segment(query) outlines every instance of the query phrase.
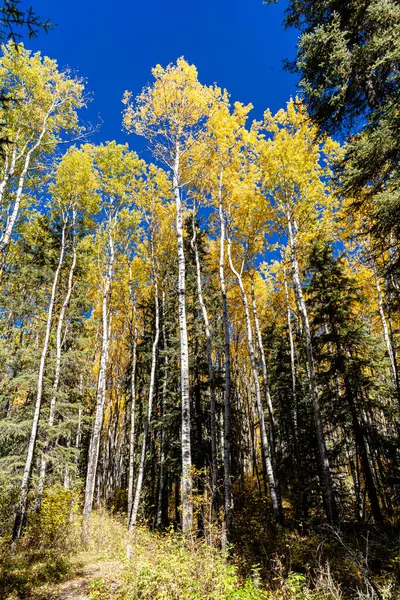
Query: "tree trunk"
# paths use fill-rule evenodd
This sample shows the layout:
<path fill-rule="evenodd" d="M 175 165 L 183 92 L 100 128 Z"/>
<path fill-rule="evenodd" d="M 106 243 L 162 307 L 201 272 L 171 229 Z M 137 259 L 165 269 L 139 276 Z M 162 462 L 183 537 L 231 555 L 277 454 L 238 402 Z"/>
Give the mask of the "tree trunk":
<path fill-rule="evenodd" d="M 371 509 L 374 519 L 377 523 L 381 523 L 383 519 L 379 503 L 375 484 L 369 460 L 367 445 L 364 432 L 365 428 L 362 414 L 358 415 L 352 384 L 349 377 L 346 366 L 346 358 L 334 324 L 331 319 L 330 325 L 335 341 L 337 357 L 338 371 L 342 374 L 344 383 L 346 399 L 348 404 L 352 422 L 354 437 L 364 475 L 365 484 L 370 503 Z"/>
<path fill-rule="evenodd" d="M 273 406 L 268 381 L 267 367 L 261 332 L 258 317 L 257 309 L 254 286 L 254 279 L 252 279 L 252 304 L 253 316 L 257 339 L 259 354 L 261 359 L 265 397 L 270 419 L 270 424 L 271 456 L 274 468 L 276 488 L 277 492 L 280 498 L 279 482 L 277 474 L 277 464 L 276 429 L 277 429 Z"/>
<path fill-rule="evenodd" d="M 231 468 L 231 369 L 230 340 L 229 321 L 227 305 L 227 298 L 225 276 L 225 241 L 226 229 L 222 198 L 222 173 L 221 171 L 219 182 L 219 208 L 220 230 L 220 242 L 219 273 L 222 301 L 224 336 L 225 374 L 224 409 L 224 428 L 221 428 L 224 434 L 223 455 L 224 461 L 224 513 L 226 533 L 228 541 L 231 533 L 233 514 L 233 502 Z"/>
<path fill-rule="evenodd" d="M 178 264 L 178 311 L 180 335 L 181 390 L 182 414 L 181 448 L 182 454 L 182 482 L 181 487 L 182 521 L 182 530 L 184 535 L 191 535 L 193 520 L 192 487 L 193 489 L 192 476 L 191 433 L 189 383 L 189 358 L 186 311 L 186 272 L 183 231 L 183 212 L 181 199 L 179 178 L 180 162 L 180 149 L 178 143 L 175 149 L 175 159 L 173 171 L 173 188 L 176 206 L 176 221 Z"/>
<path fill-rule="evenodd" d="M 214 498 L 217 490 L 217 443 L 216 420 L 216 404 L 215 387 L 214 372 L 212 360 L 211 333 L 207 309 L 204 300 L 202 288 L 201 271 L 200 259 L 197 246 L 196 233 L 195 211 L 193 214 L 193 236 L 191 241 L 191 245 L 195 255 L 197 282 L 197 288 L 199 303 L 201 307 L 205 330 L 208 368 L 209 376 L 210 398 L 210 422 L 211 444 L 211 462 L 212 484 L 212 492 Z"/>
<path fill-rule="evenodd" d="M 238 282 L 240 289 L 245 313 L 248 347 L 250 360 L 254 386 L 256 395 L 256 401 L 259 423 L 264 463 L 269 485 L 274 520 L 278 523 L 282 523 L 282 509 L 281 505 L 271 458 L 271 453 L 266 430 L 264 413 L 261 396 L 261 389 L 259 381 L 253 338 L 249 307 L 246 293 L 241 275 L 234 267 L 231 254 L 231 240 L 227 234 L 227 240 L 228 256 L 230 267 Z"/>
<path fill-rule="evenodd" d="M 48 421 L 49 432 L 43 455 L 41 461 L 39 481 L 36 500 L 36 510 L 40 510 L 44 487 L 47 464 L 47 457 L 46 455 L 50 448 L 50 443 L 51 436 L 50 432 L 54 425 L 55 417 L 55 410 L 61 370 L 62 333 L 66 311 L 72 294 L 74 273 L 76 265 L 77 255 L 75 244 L 73 241 L 73 256 L 69 272 L 67 292 L 61 308 L 58 320 L 56 335 L 56 357 L 55 376 L 53 386 L 53 392 L 50 404 L 50 409 Z M 75 227 L 75 211 L 73 211 L 72 226 Z"/>
<path fill-rule="evenodd" d="M 159 529 L 163 524 L 163 502 L 165 482 L 165 436 L 163 420 L 165 416 L 166 400 L 167 394 L 168 372 L 169 360 L 167 352 L 167 342 L 165 322 L 165 291 L 163 288 L 162 295 L 162 329 L 163 339 L 164 361 L 164 367 L 162 391 L 161 406 L 160 448 L 159 482 L 157 504 L 156 525 Z"/>
<path fill-rule="evenodd" d="M 9 156 L 7 151 L 4 160 L 3 176 L 0 185 L 0 203 L 3 203 L 4 193 L 7 185 L 10 179 L 14 175 L 17 158 L 17 148 L 15 144 L 11 154 L 11 160 L 9 160 Z M 15 142 L 16 145 L 16 139 Z"/>
<path fill-rule="evenodd" d="M 400 384 L 399 375 L 395 352 L 391 340 L 384 310 L 383 298 L 378 275 L 375 263 L 373 263 L 373 269 L 374 275 L 378 298 L 378 303 L 379 311 L 381 319 L 385 342 L 387 347 L 388 354 L 393 374 L 393 377 L 399 399 L 400 399 Z"/>
<path fill-rule="evenodd" d="M 10 241 L 18 214 L 23 192 L 25 180 L 30 164 L 33 153 L 35 152 L 40 145 L 45 134 L 46 133 L 48 120 L 54 108 L 53 104 L 46 114 L 43 121 L 43 126 L 38 138 L 34 145 L 27 152 L 22 170 L 18 180 L 18 185 L 13 208 L 8 214 L 4 231 L 3 232 L 0 237 L 0 255 L 6 248 Z"/>
<path fill-rule="evenodd" d="M 137 339 L 138 335 L 137 320 L 137 310 L 135 300 L 133 300 L 133 325 L 134 329 L 133 336 L 132 361 L 131 376 L 131 386 L 130 390 L 131 400 L 130 423 L 129 450 L 129 461 L 128 484 L 128 499 L 127 504 L 128 526 L 129 526 L 133 505 L 133 494 L 134 472 L 134 456 L 135 434 L 135 417 L 136 395 L 136 378 L 137 356 Z"/>
<path fill-rule="evenodd" d="M 66 242 L 65 244 L 67 221 L 65 217 L 62 230 L 61 248 L 57 267 L 55 272 L 48 310 L 45 334 L 40 361 L 37 388 L 37 392 L 34 412 L 27 455 L 20 491 L 20 495 L 15 518 L 13 533 L 13 543 L 15 543 L 20 536 L 24 522 L 26 512 L 28 492 L 38 428 L 40 416 L 43 391 L 43 383 L 46 361 L 48 352 L 55 301 L 59 278 L 64 259 Z"/>
<path fill-rule="evenodd" d="M 286 304 L 287 316 L 288 334 L 289 338 L 290 354 L 291 375 L 292 381 L 292 405 L 293 423 L 294 441 L 297 459 L 299 463 L 298 427 L 298 411 L 297 406 L 296 383 L 295 349 L 291 317 L 291 313 L 286 271 L 286 268 L 284 264 L 284 284 Z"/>
<path fill-rule="evenodd" d="M 88 456 L 84 509 L 83 536 L 87 541 L 89 530 L 89 521 L 92 510 L 95 487 L 100 445 L 106 395 L 106 377 L 110 334 L 108 308 L 108 304 L 115 257 L 114 244 L 112 233 L 112 226 L 110 217 L 108 237 L 110 254 L 108 262 L 108 267 L 103 289 L 102 308 L 102 339 L 100 355 L 100 366 L 98 376 L 96 400 L 96 410 Z"/>
<path fill-rule="evenodd" d="M 317 437 L 318 451 L 320 467 L 320 476 L 324 497 L 327 517 L 330 523 L 336 521 L 337 517 L 337 513 L 329 462 L 322 422 L 321 412 L 315 378 L 315 371 L 312 340 L 307 310 L 300 280 L 299 268 L 297 256 L 296 237 L 296 224 L 292 222 L 292 216 L 289 210 L 287 214 L 288 234 L 291 258 L 292 274 L 297 307 L 303 326 L 303 334 L 305 339 L 310 389 Z"/>
<path fill-rule="evenodd" d="M 375 522 L 379 523 L 383 523 L 383 518 L 379 503 L 373 476 L 369 460 L 367 447 L 364 435 L 364 425 L 360 423 L 357 413 L 351 388 L 351 387 L 345 374 L 345 384 L 346 394 L 351 414 L 355 439 L 359 454 L 364 476 L 366 489 L 370 502 L 371 509 Z"/>
<path fill-rule="evenodd" d="M 135 493 L 131 517 L 128 531 L 132 532 L 136 524 L 144 473 L 147 443 L 151 418 L 153 400 L 157 357 L 157 353 L 159 338 L 159 310 L 158 287 L 157 275 L 155 266 L 153 240 L 151 240 L 152 267 L 154 287 L 155 311 L 155 335 L 152 347 L 152 356 L 148 400 L 148 406 L 147 415 L 143 437 L 141 454 Z"/>

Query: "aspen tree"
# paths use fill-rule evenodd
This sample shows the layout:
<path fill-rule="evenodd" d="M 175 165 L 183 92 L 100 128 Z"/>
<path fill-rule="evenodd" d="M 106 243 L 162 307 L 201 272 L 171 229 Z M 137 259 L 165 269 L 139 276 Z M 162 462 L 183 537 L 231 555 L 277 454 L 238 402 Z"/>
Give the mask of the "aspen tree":
<path fill-rule="evenodd" d="M 61 370 L 62 335 L 68 306 L 71 299 L 75 272 L 77 261 L 77 250 L 79 221 L 84 220 L 86 215 L 94 208 L 96 183 L 92 168 L 91 157 L 86 153 L 73 148 L 63 158 L 57 170 L 54 184 L 51 189 L 52 194 L 64 203 L 66 213 L 69 217 L 69 233 L 72 256 L 67 281 L 67 287 L 64 299 L 59 313 L 56 331 L 56 361 L 52 393 L 48 418 L 49 438 L 46 443 L 40 466 L 39 480 L 36 499 L 36 509 L 40 509 L 44 487 L 47 464 L 47 454 L 49 450 L 52 429 L 55 422 L 56 402 L 60 382 Z"/>
<path fill-rule="evenodd" d="M 23 473 L 15 519 L 13 533 L 13 543 L 14 545 L 20 536 L 25 521 L 27 504 L 29 487 L 37 436 L 40 417 L 43 392 L 43 381 L 53 319 L 54 308 L 60 275 L 64 260 L 66 245 L 66 234 L 68 222 L 68 218 L 65 212 L 61 210 L 62 229 L 60 250 L 57 267 L 55 271 L 47 313 L 47 319 L 45 332 L 40 359 L 35 405 L 25 465 Z"/>
<path fill-rule="evenodd" d="M 131 513 L 133 504 L 134 469 L 134 457 L 135 435 L 135 419 L 136 397 L 136 382 L 137 360 L 138 321 L 137 312 L 137 298 L 131 295 L 130 299 L 132 304 L 133 318 L 133 333 L 132 350 L 131 375 L 130 395 L 131 399 L 130 420 L 129 447 L 128 487 L 127 504 L 128 525 L 129 527 Z"/>
<path fill-rule="evenodd" d="M 116 257 L 116 244 L 118 240 L 118 230 L 120 226 L 120 216 L 124 207 L 131 204 L 140 187 L 143 168 L 143 162 L 138 159 L 136 154 L 129 152 L 127 147 L 111 142 L 106 145 L 86 148 L 92 155 L 99 182 L 98 189 L 101 199 L 101 208 L 106 214 L 106 222 L 98 243 L 103 244 L 103 250 L 99 256 L 100 285 L 102 292 L 102 331 L 100 353 L 100 363 L 98 372 L 95 415 L 88 456 L 85 492 L 83 537 L 87 539 L 95 489 L 97 470 L 106 397 L 106 381 L 111 328 L 110 297 Z M 105 265 L 101 264 L 104 259 Z"/>
<path fill-rule="evenodd" d="M 214 369 L 212 359 L 212 350 L 210 325 L 208 313 L 203 294 L 202 277 L 200 260 L 197 242 L 196 210 L 194 210 L 192 223 L 193 231 L 193 235 L 191 241 L 191 245 L 195 255 L 196 271 L 196 278 L 198 298 L 202 313 L 206 337 L 207 360 L 208 366 L 210 394 L 210 425 L 211 447 L 211 463 L 212 481 L 213 503 L 215 500 L 216 491 L 217 485 L 217 473 L 218 469 L 217 462 L 217 437 L 216 414 L 216 401 L 215 386 Z"/>
<path fill-rule="evenodd" d="M 54 151 L 64 133 L 80 133 L 77 110 L 85 105 L 86 101 L 83 94 L 84 88 L 82 79 L 72 77 L 68 71 L 60 72 L 55 61 L 43 56 L 38 52 L 33 54 L 20 43 L 17 47 L 12 41 L 6 46 L 2 46 L 3 54 L 0 60 L 0 89 L 6 90 L 12 100 L 12 106 L 0 108 L 0 116 L 3 123 L 3 135 L 12 143 L 6 145 L 1 161 L 0 190 L 0 253 L 4 252 L 10 243 L 27 187 L 27 175 L 40 160 Z"/>
<path fill-rule="evenodd" d="M 263 373 L 267 404 L 270 419 L 271 445 L 268 439 L 267 429 L 258 370 L 256 348 L 254 341 L 254 337 L 249 298 L 253 291 L 247 292 L 245 284 L 245 278 L 248 274 L 257 255 L 263 248 L 264 231 L 269 212 L 257 187 L 257 182 L 259 175 L 257 164 L 257 132 L 253 130 L 249 132 L 243 131 L 243 148 L 238 154 L 238 169 L 236 179 L 232 178 L 228 208 L 229 212 L 227 235 L 227 243 L 229 266 L 238 283 L 243 304 L 246 329 L 246 338 L 250 361 L 251 373 L 254 386 L 261 442 L 264 472 L 264 478 L 268 480 L 274 518 L 277 523 L 282 523 L 282 510 L 278 480 L 275 441 L 275 426 L 274 413 L 267 380 L 265 358 L 254 298 L 253 305 L 253 319 L 258 341 L 260 346 L 259 351 L 264 358 Z M 251 272 L 250 279 L 255 277 Z M 240 266 L 236 267 L 238 261 Z"/>
<path fill-rule="evenodd" d="M 129 531 L 133 531 L 136 524 L 141 496 L 145 467 L 146 455 L 153 403 L 155 393 L 156 373 L 160 332 L 159 273 L 162 256 L 161 249 L 165 243 L 161 235 L 162 228 L 167 220 L 166 210 L 162 205 L 162 200 L 169 191 L 168 181 L 163 171 L 151 165 L 147 172 L 146 182 L 137 198 L 137 205 L 148 230 L 148 242 L 144 246 L 142 253 L 144 262 L 148 262 L 147 258 L 150 254 L 150 279 L 153 285 L 155 316 L 155 331 L 152 345 L 150 375 L 148 394 L 147 410 L 135 492 L 130 512 L 129 523 Z"/>
<path fill-rule="evenodd" d="M 251 286 L 252 310 L 257 342 L 259 355 L 261 360 L 263 380 L 263 385 L 265 393 L 266 404 L 268 409 L 270 421 L 270 440 L 271 456 L 275 477 L 277 492 L 279 494 L 279 485 L 277 484 L 278 476 L 277 451 L 276 447 L 277 441 L 277 425 L 268 380 L 268 376 L 267 365 L 258 314 L 254 281 L 254 276 L 252 277 Z"/>
<path fill-rule="evenodd" d="M 144 474 L 146 453 L 154 395 L 155 377 L 157 358 L 157 354 L 160 331 L 160 317 L 158 287 L 158 275 L 155 262 L 154 249 L 154 237 L 153 224 L 149 224 L 151 266 L 151 270 L 154 292 L 155 320 L 155 332 L 152 346 L 150 379 L 149 383 L 147 411 L 143 436 L 142 445 L 137 479 L 135 493 L 130 516 L 129 529 L 132 533 L 136 524 L 142 488 Z"/>
<path fill-rule="evenodd" d="M 164 425 L 162 422 L 160 429 L 160 455 L 159 474 L 156 519 L 156 527 L 161 528 L 163 521 L 163 496 L 165 484 L 165 430 Z M 166 318 L 166 307 L 165 290 L 163 287 L 162 292 L 161 311 L 163 344 L 164 358 L 164 368 L 162 388 L 161 409 L 161 420 L 163 421 L 166 413 L 167 388 L 168 382 L 169 360 L 167 350 L 167 338 L 165 322 Z"/>
<path fill-rule="evenodd" d="M 231 369 L 230 326 L 228 311 L 227 290 L 225 267 L 226 226 L 224 205 L 229 198 L 229 186 L 230 178 L 235 176 L 238 166 L 237 154 L 242 143 L 241 132 L 251 107 L 236 103 L 232 115 L 230 108 L 228 95 L 226 91 L 208 123 L 206 144 L 210 153 L 210 159 L 204 164 L 201 172 L 202 186 L 206 188 L 211 197 L 211 201 L 217 208 L 219 220 L 219 280 L 221 292 L 223 325 L 224 329 L 224 374 L 225 378 L 224 401 L 223 459 L 224 463 L 224 524 L 228 540 L 231 534 L 233 514 L 233 501 L 231 463 Z"/>
<path fill-rule="evenodd" d="M 182 422 L 181 438 L 182 460 L 182 528 L 185 535 L 190 535 L 193 521 L 192 487 L 192 460 L 190 430 L 189 359 L 186 306 L 186 268 L 184 247 L 183 219 L 185 210 L 184 197 L 184 189 L 187 184 L 196 175 L 196 167 L 190 164 L 190 153 L 193 147 L 202 136 L 207 122 L 221 93 L 217 88 L 203 86 L 199 83 L 196 68 L 180 58 L 175 65 L 169 65 L 165 69 L 158 64 L 152 71 L 154 81 L 153 85 L 146 87 L 133 103 L 131 99 L 131 93 L 126 92 L 123 101 L 126 106 L 123 116 L 124 125 L 128 132 L 134 132 L 149 140 L 154 157 L 167 166 L 172 175 L 172 189 L 175 201 L 178 269 L 178 306 L 180 339 Z"/>
<path fill-rule="evenodd" d="M 338 146 L 327 138 L 320 146 L 315 140 L 316 132 L 307 119 L 303 106 L 297 109 L 295 101 L 289 101 L 286 111 L 281 110 L 273 118 L 269 110 L 265 113 L 264 128 L 273 135 L 272 139 L 265 142 L 262 162 L 265 188 L 276 214 L 277 222 L 287 237 L 293 284 L 298 312 L 301 320 L 306 348 L 310 393 L 314 416 L 317 440 L 321 483 L 328 519 L 333 522 L 337 517 L 335 498 L 318 393 L 316 382 L 314 352 L 307 309 L 301 279 L 298 253 L 299 235 L 305 235 L 307 225 L 307 234 L 311 236 L 311 224 L 314 223 L 314 232 L 318 221 L 318 211 L 329 205 L 330 199 L 329 190 L 330 162 Z M 325 167 L 320 164 L 320 149 L 325 152 Z M 324 177 L 328 179 L 328 183 L 324 183 Z"/>

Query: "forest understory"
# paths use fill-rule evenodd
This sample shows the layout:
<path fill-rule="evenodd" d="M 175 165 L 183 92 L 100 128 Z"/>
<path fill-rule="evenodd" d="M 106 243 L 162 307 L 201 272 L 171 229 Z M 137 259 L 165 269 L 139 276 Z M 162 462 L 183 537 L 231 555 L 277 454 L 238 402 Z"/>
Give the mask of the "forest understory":
<path fill-rule="evenodd" d="M 144 523 L 131 534 L 126 530 L 126 516 L 101 509 L 92 513 L 89 539 L 82 541 L 82 521 L 78 504 L 70 514 L 71 495 L 58 487 L 48 491 L 42 514 L 30 526 L 17 548 L 10 552 L 9 545 L 3 539 L 1 550 L 0 589 L 5 600 L 161 600 L 165 599 L 218 600 L 284 600 L 395 599 L 400 597 L 398 577 L 398 531 L 391 527 L 381 528 L 343 524 L 335 528 L 310 523 L 308 531 L 287 527 L 285 531 L 275 532 L 261 516 L 251 511 L 234 535 L 238 539 L 222 553 L 217 543 L 220 533 L 215 525 L 209 524 L 201 537 L 188 539 L 171 529 L 163 532 L 153 531 Z"/>

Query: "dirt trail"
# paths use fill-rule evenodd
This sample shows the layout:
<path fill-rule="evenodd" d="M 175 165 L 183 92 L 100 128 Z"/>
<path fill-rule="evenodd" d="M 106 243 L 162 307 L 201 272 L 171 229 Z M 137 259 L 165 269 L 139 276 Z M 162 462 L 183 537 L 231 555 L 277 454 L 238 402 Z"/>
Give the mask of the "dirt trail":
<path fill-rule="evenodd" d="M 118 573 L 122 566 L 118 560 L 108 561 L 94 562 L 78 565 L 76 571 L 73 576 L 73 578 L 55 585 L 47 586 L 36 591 L 35 592 L 32 600 L 89 600 L 91 589 L 90 583 L 97 579 L 102 578 L 118 584 Z"/>

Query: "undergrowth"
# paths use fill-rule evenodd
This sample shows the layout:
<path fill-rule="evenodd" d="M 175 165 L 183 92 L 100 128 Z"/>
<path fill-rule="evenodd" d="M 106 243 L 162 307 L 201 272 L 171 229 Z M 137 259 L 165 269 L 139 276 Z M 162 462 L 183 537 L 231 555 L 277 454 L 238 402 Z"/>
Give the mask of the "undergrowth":
<path fill-rule="evenodd" d="M 82 566 L 114 562 L 118 567 L 108 575 L 93 581 L 88 592 L 91 600 L 391 600 L 400 599 L 399 587 L 397 582 L 400 553 L 393 536 L 363 534 L 358 537 L 368 541 L 368 555 L 353 533 L 314 529 L 304 536 L 294 530 L 274 534 L 261 528 L 256 513 L 236 529 L 236 544 L 226 553 L 222 553 L 215 538 L 187 540 L 174 531 L 154 532 L 143 526 L 137 527 L 133 536 L 127 534 L 126 515 L 112 515 L 104 510 L 95 511 L 92 515 L 89 540 L 84 546 L 81 540 L 82 525 L 79 497 L 57 486 L 46 491 L 40 513 L 30 516 L 30 524 L 15 549 L 10 549 L 10 537 L 0 537 L 0 596 L 2 600 L 46 599 L 53 598 L 59 582 L 76 577 Z"/>

